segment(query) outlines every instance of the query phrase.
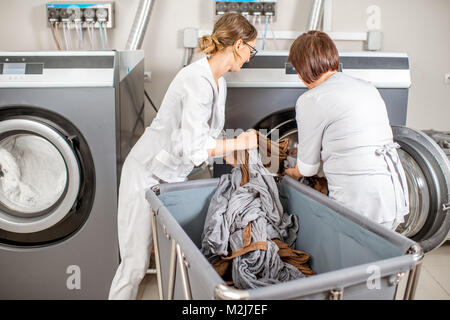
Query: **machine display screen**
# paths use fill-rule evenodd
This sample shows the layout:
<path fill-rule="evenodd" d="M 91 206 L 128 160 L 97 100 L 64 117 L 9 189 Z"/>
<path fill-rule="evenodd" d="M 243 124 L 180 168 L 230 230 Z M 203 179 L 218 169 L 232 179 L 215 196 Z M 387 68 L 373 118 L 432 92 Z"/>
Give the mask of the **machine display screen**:
<path fill-rule="evenodd" d="M 26 63 L 4 63 L 3 66 L 3 74 L 14 75 L 24 75 L 26 70 Z"/>
<path fill-rule="evenodd" d="M 19 63 L 13 62 L 11 63 L 0 63 L 0 74 L 7 75 L 42 75 L 43 73 L 44 64 L 42 63 Z"/>

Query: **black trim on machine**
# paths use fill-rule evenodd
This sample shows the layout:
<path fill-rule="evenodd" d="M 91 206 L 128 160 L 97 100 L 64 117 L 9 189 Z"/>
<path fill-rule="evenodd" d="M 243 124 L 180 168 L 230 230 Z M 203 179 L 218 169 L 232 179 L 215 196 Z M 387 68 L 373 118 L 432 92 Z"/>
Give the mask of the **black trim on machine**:
<path fill-rule="evenodd" d="M 347 69 L 386 69 L 409 70 L 409 61 L 408 57 L 377 57 L 363 56 L 359 57 L 341 56 L 340 59 L 342 64 L 342 68 Z M 276 69 L 282 69 L 286 68 L 286 63 L 292 67 L 288 62 L 288 56 L 256 56 L 247 63 L 243 65 L 243 68 L 252 69 L 259 69 L 263 68 Z"/>
<path fill-rule="evenodd" d="M 43 73 L 44 64 L 40 63 L 27 63 L 26 65 L 25 74 L 37 74 L 42 75 Z"/>

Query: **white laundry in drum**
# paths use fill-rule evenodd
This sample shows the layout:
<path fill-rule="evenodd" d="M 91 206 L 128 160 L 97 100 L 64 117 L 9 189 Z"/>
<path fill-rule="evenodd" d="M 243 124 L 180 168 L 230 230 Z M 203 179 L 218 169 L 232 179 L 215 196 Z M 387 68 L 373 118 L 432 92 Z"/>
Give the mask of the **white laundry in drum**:
<path fill-rule="evenodd" d="M 67 169 L 63 158 L 57 149 L 48 141 L 41 137 L 27 134 L 17 134 L 8 137 L 0 142 L 0 201 L 6 209 L 24 214 L 31 214 L 41 212 L 47 210 L 58 201 L 64 192 L 67 181 Z"/>

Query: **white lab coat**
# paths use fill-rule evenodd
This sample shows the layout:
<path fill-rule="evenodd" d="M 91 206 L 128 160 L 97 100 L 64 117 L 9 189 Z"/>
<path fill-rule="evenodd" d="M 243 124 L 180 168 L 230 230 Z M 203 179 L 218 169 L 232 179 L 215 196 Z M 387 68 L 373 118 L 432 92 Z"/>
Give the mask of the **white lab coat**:
<path fill-rule="evenodd" d="M 185 181 L 191 170 L 209 159 L 207 150 L 216 148 L 215 140 L 223 130 L 226 94 L 226 84 L 224 79 L 220 77 L 218 87 L 213 77 L 207 58 L 203 58 L 181 70 L 176 76 L 169 87 L 156 117 L 130 152 L 123 166 L 119 191 L 118 218 L 118 228 L 121 262 L 112 283 L 109 296 L 110 299 L 136 299 L 139 285 L 147 270 L 152 246 L 151 209 L 145 198 L 145 193 L 150 187 L 163 182 L 176 182 Z"/>
<path fill-rule="evenodd" d="M 299 130 L 299 139 L 297 163 L 301 174 L 305 176 L 314 176 L 323 162 L 323 170 L 328 182 L 329 196 L 376 222 L 393 228 L 404 221 L 403 216 L 409 212 L 409 201 L 405 175 L 396 150 L 399 146 L 394 142 L 385 104 L 377 89 L 371 83 L 340 73 L 336 73 L 323 83 L 300 96 L 296 105 L 296 117 Z"/>

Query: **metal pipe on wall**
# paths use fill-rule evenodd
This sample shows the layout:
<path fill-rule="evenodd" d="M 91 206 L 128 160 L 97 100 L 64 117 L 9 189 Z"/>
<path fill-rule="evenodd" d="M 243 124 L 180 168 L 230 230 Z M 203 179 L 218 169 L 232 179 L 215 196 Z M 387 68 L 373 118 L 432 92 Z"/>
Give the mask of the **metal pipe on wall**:
<path fill-rule="evenodd" d="M 312 30 L 321 30 L 320 23 L 323 16 L 323 5 L 324 1 L 322 0 L 314 0 L 310 13 L 308 24 L 306 28 L 306 32 Z"/>
<path fill-rule="evenodd" d="M 126 45 L 126 50 L 136 50 L 141 49 L 143 41 L 148 24 L 150 20 L 151 13 L 155 0 L 140 0 L 135 19 Z"/>

